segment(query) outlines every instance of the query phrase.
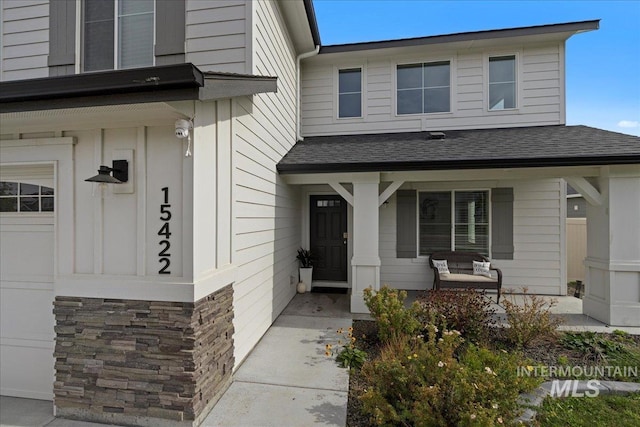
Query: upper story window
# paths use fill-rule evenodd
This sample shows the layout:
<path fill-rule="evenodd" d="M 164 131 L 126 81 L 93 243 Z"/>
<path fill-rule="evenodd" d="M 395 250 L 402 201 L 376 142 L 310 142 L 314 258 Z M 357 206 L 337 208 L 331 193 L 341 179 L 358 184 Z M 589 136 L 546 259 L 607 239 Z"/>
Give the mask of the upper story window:
<path fill-rule="evenodd" d="M 338 75 L 338 118 L 347 118 L 362 117 L 362 72 L 361 68 L 354 68 L 339 70 Z"/>
<path fill-rule="evenodd" d="M 419 192 L 419 255 L 424 256 L 437 251 L 447 251 L 451 250 L 476 252 L 489 256 L 489 191 L 441 191 L 439 192 Z"/>
<path fill-rule="evenodd" d="M 54 208 L 54 192 L 53 188 L 24 183 L 4 181 L 0 183 L 0 212 L 53 212 Z"/>
<path fill-rule="evenodd" d="M 513 54 L 509 56 L 489 57 L 489 110 L 500 110 L 516 108 L 516 58 Z"/>
<path fill-rule="evenodd" d="M 397 114 L 437 113 L 450 111 L 450 61 L 428 63 L 397 65 Z"/>
<path fill-rule="evenodd" d="M 97 71 L 152 66 L 154 58 L 153 52 L 154 38 L 154 0 L 85 0 L 83 12 L 83 71 Z"/>

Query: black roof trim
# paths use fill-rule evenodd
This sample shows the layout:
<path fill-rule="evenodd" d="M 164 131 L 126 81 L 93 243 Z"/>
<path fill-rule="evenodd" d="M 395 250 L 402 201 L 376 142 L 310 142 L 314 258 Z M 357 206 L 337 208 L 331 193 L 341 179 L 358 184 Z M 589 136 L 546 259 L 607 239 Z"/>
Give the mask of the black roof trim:
<path fill-rule="evenodd" d="M 537 35 L 564 32 L 574 32 L 598 30 L 600 20 L 593 20 L 532 26 L 458 33 L 422 37 L 366 42 L 353 43 L 322 46 L 319 53 L 324 54 L 338 53 L 377 49 L 416 46 L 477 40 Z"/>
<path fill-rule="evenodd" d="M 314 8 L 313 4 L 313 0 L 304 0 L 304 5 L 310 29 L 315 46 L 321 45 L 321 40 Z"/>
<path fill-rule="evenodd" d="M 126 93 L 146 91 L 156 91 L 168 89 L 200 87 L 204 85 L 204 74 L 193 65 L 189 63 L 174 65 L 77 74 L 45 78 L 0 82 L 0 103 L 22 101 L 89 96 L 107 95 L 115 93 Z"/>
<path fill-rule="evenodd" d="M 321 165 L 315 164 L 278 164 L 277 169 L 280 174 L 301 174 L 347 172 L 386 172 L 409 171 L 482 169 L 506 169 L 540 167 L 594 166 L 633 164 L 640 163 L 640 154 L 634 157 L 626 156 L 614 156 L 606 157 L 602 156 L 592 157 L 554 158 L 493 159 L 487 160 L 459 160 L 431 162 L 427 161 L 417 162 L 386 162 L 364 163 L 326 163 Z"/>
<path fill-rule="evenodd" d="M 0 113 L 109 105 L 174 101 L 185 100 L 204 100 L 277 91 L 277 77 L 272 77 L 220 72 L 203 72 L 190 63 L 172 65 L 69 75 L 35 79 L 0 82 Z"/>

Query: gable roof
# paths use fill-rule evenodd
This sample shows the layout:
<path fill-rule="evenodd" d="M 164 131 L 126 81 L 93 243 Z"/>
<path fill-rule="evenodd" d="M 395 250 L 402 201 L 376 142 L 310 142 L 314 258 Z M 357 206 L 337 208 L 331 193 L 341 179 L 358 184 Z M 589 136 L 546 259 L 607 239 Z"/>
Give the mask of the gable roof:
<path fill-rule="evenodd" d="M 538 36 L 563 33 L 568 37 L 575 33 L 596 30 L 598 29 L 600 20 L 589 20 L 563 23 L 500 29 L 457 33 L 422 37 L 377 41 L 321 46 L 319 54 L 326 54 L 390 48 L 431 45 L 446 43 L 465 42 L 483 40 L 509 38 L 528 36 Z"/>
<path fill-rule="evenodd" d="M 512 168 L 555 166 L 572 166 L 640 163 L 640 137 L 633 136 L 584 126 L 543 126 L 493 129 L 445 131 L 445 139 L 431 139 L 430 132 L 371 134 L 308 137 L 297 143 L 277 165 L 278 171 L 283 174 L 298 173 L 359 172 L 426 170 Z"/>

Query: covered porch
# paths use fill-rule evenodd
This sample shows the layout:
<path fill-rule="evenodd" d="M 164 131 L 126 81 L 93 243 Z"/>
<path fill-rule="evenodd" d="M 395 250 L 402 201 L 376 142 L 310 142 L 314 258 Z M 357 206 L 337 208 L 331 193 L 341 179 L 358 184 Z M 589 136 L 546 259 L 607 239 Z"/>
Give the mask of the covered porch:
<path fill-rule="evenodd" d="M 438 227 L 425 219 L 424 204 L 435 195 L 444 196 L 444 205 L 450 202 L 451 222 L 438 225 L 451 228 L 451 238 L 443 243 L 456 250 L 472 243 L 488 254 L 494 264 L 504 271 L 504 288 L 516 290 L 527 287 L 530 292 L 549 295 L 565 295 L 567 281 L 565 227 L 566 208 L 564 179 L 587 199 L 588 244 L 586 284 L 583 313 L 608 325 L 640 327 L 640 140 L 636 137 L 584 127 L 549 126 L 541 127 L 447 132 L 443 135 L 431 132 L 323 137 L 310 138 L 297 144 L 278 166 L 284 181 L 302 188 L 303 246 L 309 247 L 312 239 L 310 215 L 312 196 L 335 195 L 346 203 L 347 230 L 342 234 L 348 266 L 346 285 L 351 287 L 351 312 L 366 313 L 362 292 L 368 287 L 377 289 L 383 284 L 403 289 L 418 290 L 430 288 L 433 280 L 427 266 L 429 250 Z"/>

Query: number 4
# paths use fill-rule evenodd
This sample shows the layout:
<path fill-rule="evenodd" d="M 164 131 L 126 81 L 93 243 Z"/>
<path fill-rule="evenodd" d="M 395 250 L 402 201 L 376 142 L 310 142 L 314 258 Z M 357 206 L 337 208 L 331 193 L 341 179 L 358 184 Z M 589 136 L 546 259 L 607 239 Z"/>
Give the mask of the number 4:
<path fill-rule="evenodd" d="M 167 222 L 163 224 L 161 228 L 158 232 L 157 234 L 161 236 L 164 236 L 168 239 L 171 234 L 172 234 L 169 229 L 169 223 Z"/>

